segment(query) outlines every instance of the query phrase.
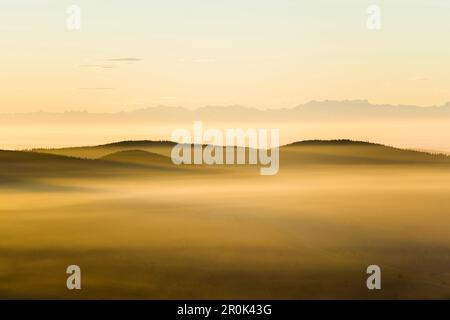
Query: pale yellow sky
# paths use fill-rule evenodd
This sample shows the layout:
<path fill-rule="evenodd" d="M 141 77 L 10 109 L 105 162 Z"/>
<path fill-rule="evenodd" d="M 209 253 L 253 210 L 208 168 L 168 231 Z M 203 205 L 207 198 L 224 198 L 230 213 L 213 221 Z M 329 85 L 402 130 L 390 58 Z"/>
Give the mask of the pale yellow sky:
<path fill-rule="evenodd" d="M 391 0 L 387 1 L 333 0 L 304 1 L 292 0 L 161 0 L 157 1 L 81 0 L 3 0 L 0 6 L 1 49 L 0 54 L 0 113 L 8 112 L 87 110 L 93 112 L 111 112 L 160 105 L 182 106 L 193 108 L 208 105 L 224 105 L 237 104 L 260 108 L 290 107 L 312 100 L 368 99 L 372 103 L 439 105 L 450 100 L 450 45 L 447 38 L 450 33 L 450 5 L 447 0 Z M 69 31 L 66 27 L 66 9 L 72 3 L 81 7 L 81 30 Z M 367 7 L 375 2 L 381 9 L 381 31 L 367 29 Z"/>

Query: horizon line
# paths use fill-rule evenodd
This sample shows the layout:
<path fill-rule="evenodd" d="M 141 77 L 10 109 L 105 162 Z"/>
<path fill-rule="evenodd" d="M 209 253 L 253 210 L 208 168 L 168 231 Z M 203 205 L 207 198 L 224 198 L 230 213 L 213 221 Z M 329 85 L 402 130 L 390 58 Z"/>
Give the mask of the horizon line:
<path fill-rule="evenodd" d="M 345 103 L 353 104 L 356 103 L 362 103 L 372 107 L 381 107 L 410 108 L 426 109 L 450 107 L 450 100 L 447 101 L 440 105 L 426 105 L 428 106 L 409 104 L 372 103 L 367 99 L 350 99 L 340 100 L 326 99 L 324 100 L 312 100 L 289 107 L 271 108 L 263 108 L 251 107 L 240 104 L 215 105 L 211 104 L 194 108 L 190 108 L 182 106 L 167 105 L 161 104 L 132 109 L 133 110 L 121 110 L 109 112 L 92 112 L 85 109 L 58 111 L 48 111 L 41 109 L 35 111 L 21 112 L 1 112 L 0 115 L 11 115 L 46 114 L 92 114 L 99 115 L 110 114 L 133 113 L 143 111 L 160 108 L 175 109 L 182 109 L 193 112 L 211 108 L 238 108 L 263 112 L 266 111 L 285 111 L 294 110 L 304 106 L 313 104 L 336 103 L 340 104 Z"/>

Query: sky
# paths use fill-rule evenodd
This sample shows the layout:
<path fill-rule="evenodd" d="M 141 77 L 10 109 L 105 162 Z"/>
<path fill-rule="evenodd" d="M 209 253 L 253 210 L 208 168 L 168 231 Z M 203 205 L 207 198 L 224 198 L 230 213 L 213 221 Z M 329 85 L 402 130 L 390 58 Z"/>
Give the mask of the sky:
<path fill-rule="evenodd" d="M 373 103 L 389 104 L 440 105 L 450 100 L 450 2 L 446 0 L 242 0 L 69 0 L 0 0 L 0 113 L 29 112 L 41 110 L 55 112 L 82 110 L 93 112 L 116 112 L 160 105 L 179 106 L 194 108 L 210 105 L 242 105 L 259 108 L 276 108 L 291 107 L 312 100 L 366 99 Z M 78 5 L 81 9 L 81 30 L 69 30 L 65 24 L 69 16 L 66 11 L 69 5 Z M 381 30 L 367 29 L 367 7 L 377 4 L 381 10 Z"/>

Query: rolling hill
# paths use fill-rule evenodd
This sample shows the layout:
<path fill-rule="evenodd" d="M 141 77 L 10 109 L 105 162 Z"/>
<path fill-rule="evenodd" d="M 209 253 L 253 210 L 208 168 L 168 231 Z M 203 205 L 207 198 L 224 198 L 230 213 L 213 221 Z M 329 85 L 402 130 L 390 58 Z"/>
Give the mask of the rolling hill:
<path fill-rule="evenodd" d="M 33 149 L 30 151 L 36 152 L 60 155 L 82 158 L 93 159 L 97 159 L 119 151 L 124 151 L 141 150 L 163 155 L 170 156 L 170 152 L 175 143 L 168 141 L 158 141 L 143 140 L 139 141 L 124 141 L 101 145 L 96 146 L 74 147 L 51 149 Z"/>
<path fill-rule="evenodd" d="M 366 164 L 370 165 L 383 164 L 450 164 L 450 157 L 445 155 L 400 149 L 383 145 L 360 141 L 342 140 L 309 140 L 294 143 L 280 147 L 280 165 L 311 164 L 349 165 Z M 168 141 L 126 141 L 97 146 L 56 149 L 35 149 L 36 152 L 90 159 L 99 159 L 116 161 L 120 158 L 121 162 L 138 163 L 142 164 L 150 162 L 160 163 L 170 162 L 170 154 L 175 143 Z M 152 154 L 141 153 L 136 151 L 144 151 Z M 126 150 L 130 153 L 120 154 Z"/>
<path fill-rule="evenodd" d="M 170 158 L 141 151 L 136 152 L 130 151 L 123 151 L 111 154 L 100 159 L 92 159 L 80 158 L 63 155 L 34 152 L 20 151 L 6 151 L 0 150 L 0 186 L 13 185 L 28 184 L 32 183 L 37 186 L 36 182 L 51 179 L 83 179 L 102 178 L 126 176 L 131 177 L 145 173 L 152 174 L 164 171 L 171 166 Z"/>
<path fill-rule="evenodd" d="M 173 172 L 186 173 L 186 169 L 197 169 L 190 173 L 219 173 L 226 169 L 231 169 L 239 173 L 244 173 L 245 168 L 254 168 L 254 166 L 177 166 L 172 163 L 169 155 L 175 143 L 166 141 L 124 141 L 100 146 L 57 149 L 37 149 L 33 151 L 0 151 L 0 184 L 3 185 L 46 178 L 68 179 L 131 176 L 143 176 Z M 419 166 L 424 168 L 443 167 L 450 167 L 450 156 L 400 149 L 367 142 L 344 140 L 312 140 L 298 142 L 280 147 L 280 170 L 290 173 L 314 166 L 343 167 L 368 166 L 372 167 L 383 166 L 396 166 L 400 168 Z"/>
<path fill-rule="evenodd" d="M 172 167 L 174 166 L 170 158 L 159 154 L 146 151 L 142 150 L 125 150 L 112 153 L 107 155 L 100 158 L 101 160 L 119 163 L 135 164 L 140 165 L 147 166 Z"/>
<path fill-rule="evenodd" d="M 383 145 L 366 142 L 346 140 L 330 140 L 326 141 L 316 140 L 311 140 L 290 144 L 281 148 L 280 162 L 286 165 L 305 164 L 351 165 L 384 165 L 388 164 L 395 165 L 417 165 L 421 164 L 434 165 L 450 164 L 450 157 L 442 154 L 434 154 L 416 151 L 400 149 Z"/>

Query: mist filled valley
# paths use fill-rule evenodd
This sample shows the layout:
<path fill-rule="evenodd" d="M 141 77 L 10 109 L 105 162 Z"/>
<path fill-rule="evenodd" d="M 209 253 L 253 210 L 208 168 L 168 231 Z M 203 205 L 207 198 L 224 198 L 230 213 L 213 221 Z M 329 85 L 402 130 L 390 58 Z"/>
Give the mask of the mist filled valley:
<path fill-rule="evenodd" d="M 449 298 L 450 229 L 450 159 L 445 156 L 396 149 L 379 145 L 346 141 L 321 141 L 303 142 L 280 147 L 280 172 L 273 176 L 261 176 L 256 166 L 174 166 L 169 157 L 173 143 L 143 141 L 118 143 L 94 147 L 36 150 L 32 152 L 0 151 L 0 234 L 0 298 L 87 298 L 154 299 L 245 298 L 249 299 L 386 298 Z M 81 265 L 83 272 L 83 291 L 67 291 L 65 267 L 72 264 Z M 383 269 L 383 291 L 369 291 L 366 287 L 366 267 L 374 263 Z"/>

